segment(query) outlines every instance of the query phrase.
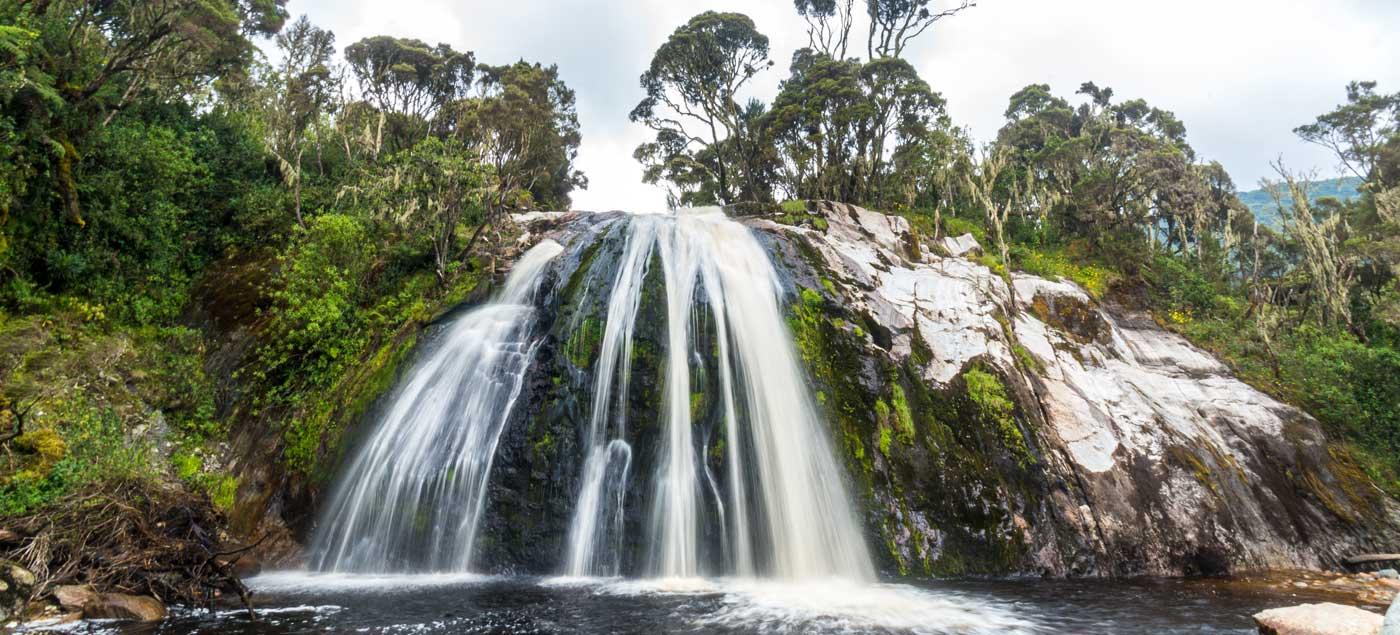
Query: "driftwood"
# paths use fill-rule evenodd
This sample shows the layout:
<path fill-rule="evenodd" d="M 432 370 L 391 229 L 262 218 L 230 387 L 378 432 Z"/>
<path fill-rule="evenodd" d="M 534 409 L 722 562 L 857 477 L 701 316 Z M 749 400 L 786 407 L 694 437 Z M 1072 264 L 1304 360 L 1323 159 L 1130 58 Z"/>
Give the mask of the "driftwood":
<path fill-rule="evenodd" d="M 1400 553 L 1374 553 L 1372 554 L 1360 554 L 1343 559 L 1343 562 L 1347 565 L 1354 568 L 1389 563 L 1400 563 Z"/>
<path fill-rule="evenodd" d="M 206 495 L 195 495 L 181 488 L 146 480 L 132 479 L 81 489 L 27 516 L 6 520 L 7 528 L 19 534 L 19 541 L 0 547 L 0 554 L 25 566 L 37 576 L 36 594 L 41 595 L 56 585 L 89 585 L 101 591 L 153 596 L 164 603 L 213 608 L 215 601 L 225 596 L 236 597 L 253 616 L 248 590 L 234 573 L 227 557 L 257 545 L 229 551 L 220 551 L 220 530 L 225 520 Z"/>

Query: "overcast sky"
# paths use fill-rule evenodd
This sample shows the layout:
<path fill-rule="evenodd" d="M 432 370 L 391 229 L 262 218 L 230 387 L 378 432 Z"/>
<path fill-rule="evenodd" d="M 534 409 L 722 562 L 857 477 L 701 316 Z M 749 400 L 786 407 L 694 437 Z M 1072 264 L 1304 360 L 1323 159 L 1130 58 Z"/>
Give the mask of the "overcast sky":
<path fill-rule="evenodd" d="M 1143 97 L 1152 105 L 1174 111 L 1186 123 L 1189 140 L 1203 159 L 1223 162 L 1241 189 L 1252 189 L 1278 155 L 1297 168 L 1316 168 L 1324 177 L 1336 173 L 1335 163 L 1325 152 L 1297 141 L 1290 131 L 1344 100 L 1344 84 L 1353 79 L 1376 79 L 1387 93 L 1400 88 L 1400 0 L 981 0 L 980 5 L 926 32 L 906 54 L 929 83 L 946 98 L 955 124 L 970 127 L 977 140 L 988 140 L 1000 126 L 1008 96 L 1029 83 L 1048 83 L 1057 94 L 1069 97 L 1083 80 L 1114 88 L 1117 98 Z M 626 116 L 642 95 L 637 81 L 657 46 L 678 26 L 704 9 L 746 12 L 769 38 L 776 66 L 757 77 L 752 95 L 769 101 L 786 71 L 792 51 L 806 44 L 805 25 L 787 0 L 290 0 L 289 10 L 335 32 L 340 48 L 365 36 L 384 34 L 417 38 L 475 52 L 479 61 L 497 64 L 523 59 L 557 64 L 566 83 L 577 92 L 583 139 L 578 162 L 592 184 L 574 197 L 575 208 L 648 210 L 664 207 L 664 192 L 640 182 L 640 170 L 630 153 L 649 133 Z M 865 23 L 857 23 L 852 54 L 863 54 Z"/>

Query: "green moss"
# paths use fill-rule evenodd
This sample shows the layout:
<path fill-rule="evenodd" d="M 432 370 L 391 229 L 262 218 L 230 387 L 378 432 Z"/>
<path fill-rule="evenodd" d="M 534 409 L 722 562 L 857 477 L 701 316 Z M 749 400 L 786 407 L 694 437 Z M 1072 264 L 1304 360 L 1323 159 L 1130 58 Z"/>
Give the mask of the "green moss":
<path fill-rule="evenodd" d="M 1198 483 L 1204 487 L 1214 495 L 1218 497 L 1220 493 L 1218 484 L 1212 476 L 1210 468 L 1195 453 L 1183 446 L 1171 446 L 1167 451 L 1168 460 L 1179 467 L 1190 472 Z"/>
<path fill-rule="evenodd" d="M 897 428 L 902 442 L 909 443 L 915 438 L 916 430 L 911 410 L 903 388 L 897 381 L 892 383 L 892 401 L 896 419 Z"/>
<path fill-rule="evenodd" d="M 860 348 L 850 334 L 837 328 L 832 317 L 827 312 L 827 303 L 816 290 L 804 288 L 798 292 L 799 300 L 790 307 L 789 325 L 798 351 L 817 385 L 817 400 L 833 421 L 845 448 L 845 454 L 854 460 L 866 486 L 873 467 L 872 458 L 866 451 L 864 439 L 871 433 L 870 419 L 875 399 L 859 384 Z"/>
<path fill-rule="evenodd" d="M 1030 450 L 1022 432 L 1013 417 L 1015 406 L 1000 378 L 995 374 L 974 366 L 963 374 L 968 397 L 977 408 L 983 422 L 993 427 L 998 433 L 1003 446 L 1017 456 L 1020 461 L 1027 463 L 1032 460 Z"/>
<path fill-rule="evenodd" d="M 578 368 L 585 369 L 590 368 L 598 353 L 603 335 L 603 323 L 597 318 L 589 315 L 570 334 L 565 346 L 565 352 L 571 362 Z"/>
<path fill-rule="evenodd" d="M 171 463 L 175 471 L 177 477 L 184 481 L 188 481 L 193 479 L 203 471 L 203 460 L 197 454 L 178 452 L 171 457 Z"/>
<path fill-rule="evenodd" d="M 556 444 L 555 438 L 551 432 L 546 431 L 532 443 L 532 448 L 537 455 L 544 456 L 551 454 Z"/>
<path fill-rule="evenodd" d="M 593 263 L 596 259 L 602 247 L 609 240 L 602 239 L 594 241 L 586 247 L 580 255 L 579 263 L 573 274 L 571 275 L 562 292 L 562 298 L 571 305 L 576 304 L 577 295 L 588 275 Z"/>
<path fill-rule="evenodd" d="M 1043 375 L 1045 371 L 1044 366 L 1027 348 L 1018 341 L 1013 341 L 1011 349 L 1019 365 L 1022 369 L 1039 375 Z"/>
<path fill-rule="evenodd" d="M 238 481 L 234 476 L 226 475 L 217 475 L 207 488 L 212 501 L 216 507 L 227 512 L 232 510 L 235 504 Z"/>
<path fill-rule="evenodd" d="M 67 444 L 55 430 L 46 428 L 27 432 L 13 440 L 14 447 L 23 452 L 35 455 L 42 465 L 49 466 L 61 460 L 67 454 Z"/>
<path fill-rule="evenodd" d="M 785 201 L 780 204 L 782 211 L 788 214 L 793 214 L 806 213 L 807 209 L 807 205 L 806 201 L 793 199 Z"/>

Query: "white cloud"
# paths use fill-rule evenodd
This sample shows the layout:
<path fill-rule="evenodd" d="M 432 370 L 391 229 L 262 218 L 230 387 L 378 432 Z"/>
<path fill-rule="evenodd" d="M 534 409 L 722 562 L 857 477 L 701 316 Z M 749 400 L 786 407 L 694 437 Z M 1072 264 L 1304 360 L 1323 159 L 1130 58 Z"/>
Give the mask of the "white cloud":
<path fill-rule="evenodd" d="M 1390 0 L 1192 0 L 1170 3 L 1141 0 L 982 0 L 980 5 L 928 32 L 906 55 L 947 99 L 954 119 L 984 141 L 996 133 L 1009 95 L 1029 83 L 1046 83 L 1068 98 L 1083 80 L 1113 87 L 1119 97 L 1138 97 L 1177 113 L 1187 125 L 1189 139 L 1203 158 L 1222 161 L 1241 188 L 1248 188 L 1268 172 L 1268 161 L 1282 153 L 1292 165 L 1333 173 L 1333 161 L 1325 152 L 1297 141 L 1290 130 L 1341 102 L 1346 81 L 1375 78 L 1386 91 L 1400 91 L 1400 1 Z M 751 16 L 772 42 L 772 57 L 778 64 L 755 83 L 755 97 L 771 98 L 786 71 L 791 51 L 807 42 L 803 24 L 789 0 L 514 0 L 510 2 L 445 0 L 292 0 L 290 10 L 334 31 L 341 46 L 373 34 L 409 36 L 476 52 L 479 60 L 498 64 L 522 59 L 558 64 L 563 78 L 576 91 L 584 138 L 578 162 L 592 184 L 574 200 L 583 209 L 657 209 L 665 203 L 660 189 L 640 183 L 641 170 L 630 154 L 648 131 L 627 121 L 627 114 L 641 96 L 636 82 L 655 49 L 676 26 L 703 10 L 741 11 Z M 863 54 L 863 24 L 858 24 L 851 53 Z"/>

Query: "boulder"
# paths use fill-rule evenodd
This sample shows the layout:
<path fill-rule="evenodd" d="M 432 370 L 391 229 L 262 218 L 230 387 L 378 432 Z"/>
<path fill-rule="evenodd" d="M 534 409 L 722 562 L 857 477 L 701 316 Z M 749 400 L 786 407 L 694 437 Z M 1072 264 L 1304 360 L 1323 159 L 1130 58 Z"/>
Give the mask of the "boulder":
<path fill-rule="evenodd" d="M 28 601 L 36 583 L 36 579 L 33 573 L 10 561 L 0 560 L 0 621 L 7 620 L 21 614 Z"/>
<path fill-rule="evenodd" d="M 1332 603 L 1318 603 L 1271 609 L 1258 613 L 1252 616 L 1263 635 L 1378 635 L 1381 631 L 1383 616 L 1354 607 Z"/>
<path fill-rule="evenodd" d="M 1381 631 L 1381 635 L 1400 635 L 1400 593 L 1392 601 L 1391 605 L 1384 618 Z"/>
<path fill-rule="evenodd" d="M 54 587 L 52 593 L 54 598 L 62 608 L 72 611 L 81 611 L 88 604 L 95 601 L 99 598 L 99 594 L 88 585 L 61 585 Z"/>
<path fill-rule="evenodd" d="M 980 245 L 972 234 L 968 233 L 956 237 L 946 236 L 941 241 L 941 246 L 947 251 L 950 256 L 957 257 L 971 256 L 979 254 L 982 251 Z"/>
<path fill-rule="evenodd" d="M 112 593 L 98 595 L 96 599 L 84 605 L 83 614 L 85 619 L 108 619 L 153 622 L 163 620 L 167 612 L 164 604 L 152 597 Z"/>

